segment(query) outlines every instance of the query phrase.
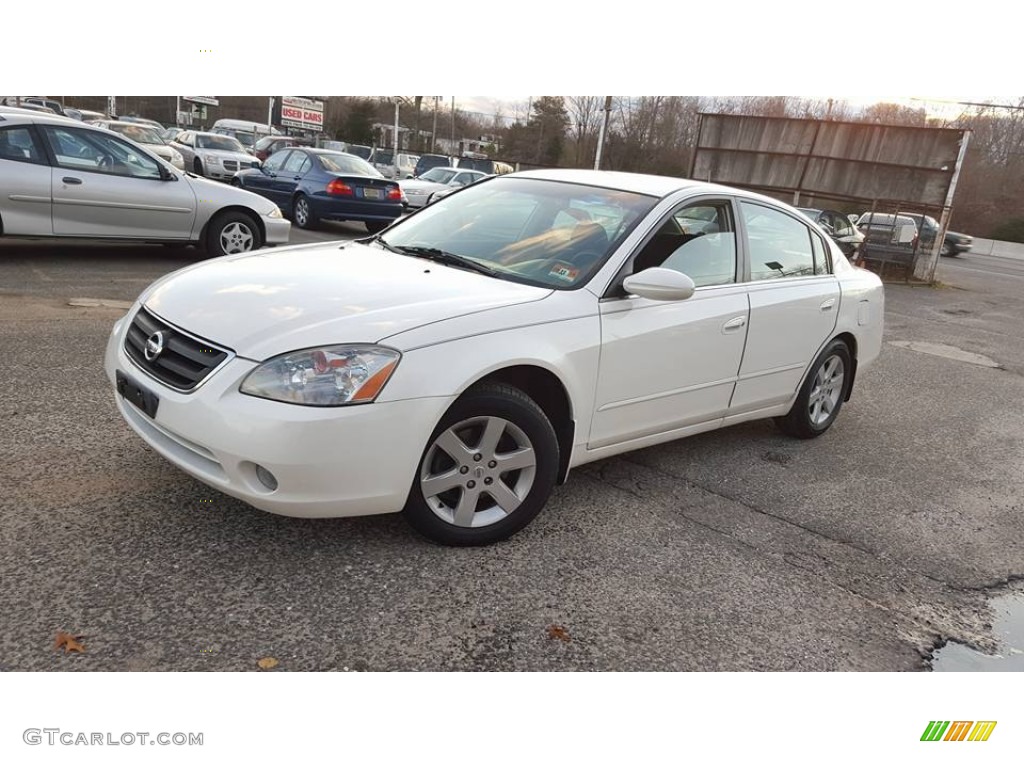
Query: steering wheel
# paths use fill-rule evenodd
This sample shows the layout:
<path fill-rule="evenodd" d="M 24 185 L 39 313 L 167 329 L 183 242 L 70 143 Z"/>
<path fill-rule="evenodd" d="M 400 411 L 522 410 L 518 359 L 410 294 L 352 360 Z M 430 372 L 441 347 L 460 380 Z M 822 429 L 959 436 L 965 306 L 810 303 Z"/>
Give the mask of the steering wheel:
<path fill-rule="evenodd" d="M 98 168 L 108 170 L 113 168 L 115 163 L 114 158 L 109 155 L 101 155 L 98 159 L 97 164 Z"/>

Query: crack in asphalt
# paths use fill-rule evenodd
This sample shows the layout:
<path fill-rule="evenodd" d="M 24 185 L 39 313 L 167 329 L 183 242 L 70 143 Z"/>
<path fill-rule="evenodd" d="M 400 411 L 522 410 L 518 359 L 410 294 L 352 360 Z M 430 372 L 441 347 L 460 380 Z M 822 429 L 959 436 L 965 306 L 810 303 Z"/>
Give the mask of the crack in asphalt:
<path fill-rule="evenodd" d="M 744 540 L 733 533 L 692 517 L 682 509 L 670 509 L 672 514 L 700 527 L 726 537 L 738 544 L 763 556 L 779 559 L 788 565 L 811 575 L 859 599 L 908 625 L 921 637 L 915 639 L 912 633 L 903 633 L 921 660 L 923 668 L 931 670 L 936 652 L 952 641 L 982 652 L 989 652 L 984 643 L 952 627 L 943 628 L 927 618 L 915 616 L 894 605 L 887 605 L 829 576 L 797 561 L 800 556 L 818 558 L 827 570 L 831 561 L 815 553 L 786 552 L 776 555 Z M 853 542 L 833 537 L 812 528 L 777 515 L 728 494 L 710 488 L 683 476 L 634 460 L 616 457 L 620 462 L 644 469 L 676 481 L 680 481 L 709 495 L 719 497 L 746 509 L 824 540 L 865 554 L 876 561 L 917 576 L 954 592 L 988 592 L 1009 588 L 1019 582 L 1024 582 L 1024 574 L 1009 574 L 1006 578 L 979 585 L 953 584 L 924 572 L 890 561 L 883 556 Z M 585 473 L 601 483 L 641 499 L 645 496 L 633 489 L 622 486 L 607 478 L 605 468 L 601 467 L 597 471 Z"/>

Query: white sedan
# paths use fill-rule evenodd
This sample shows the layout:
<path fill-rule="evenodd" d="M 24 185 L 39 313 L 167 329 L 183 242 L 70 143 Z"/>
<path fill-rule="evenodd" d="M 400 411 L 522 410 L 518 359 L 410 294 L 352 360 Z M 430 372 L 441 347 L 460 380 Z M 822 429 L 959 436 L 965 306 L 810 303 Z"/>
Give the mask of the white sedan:
<path fill-rule="evenodd" d="M 229 256 L 189 267 L 153 283 L 113 329 L 104 361 L 121 415 L 146 442 L 183 471 L 262 510 L 304 518 L 402 512 L 423 535 L 449 545 L 483 545 L 509 537 L 535 517 L 571 468 L 609 456 L 745 421 L 773 417 L 784 432 L 805 439 L 827 431 L 852 393 L 855 375 L 880 354 L 884 293 L 877 275 L 851 266 L 829 237 L 794 208 L 753 193 L 681 179 L 609 172 L 550 170 L 494 177 L 399 221 L 376 237 Z"/>

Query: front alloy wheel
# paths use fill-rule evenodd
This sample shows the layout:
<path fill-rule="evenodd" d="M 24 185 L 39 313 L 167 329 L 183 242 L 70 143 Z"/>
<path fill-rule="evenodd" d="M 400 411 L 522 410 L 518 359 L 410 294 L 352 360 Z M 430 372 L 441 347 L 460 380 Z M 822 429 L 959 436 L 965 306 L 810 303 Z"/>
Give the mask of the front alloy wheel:
<path fill-rule="evenodd" d="M 423 535 L 443 544 L 465 546 L 490 544 L 507 538 L 525 526 L 538 514 L 548 498 L 557 476 L 558 446 L 554 430 L 544 411 L 522 391 L 503 384 L 488 384 L 471 389 L 452 406 L 439 423 L 425 449 L 405 509 L 405 514 L 411 525 Z"/>
<path fill-rule="evenodd" d="M 209 224 L 206 237 L 206 248 L 210 255 L 215 256 L 243 253 L 259 249 L 262 245 L 262 239 L 260 231 L 252 217 L 244 213 L 235 211 L 229 211 L 215 217 Z"/>

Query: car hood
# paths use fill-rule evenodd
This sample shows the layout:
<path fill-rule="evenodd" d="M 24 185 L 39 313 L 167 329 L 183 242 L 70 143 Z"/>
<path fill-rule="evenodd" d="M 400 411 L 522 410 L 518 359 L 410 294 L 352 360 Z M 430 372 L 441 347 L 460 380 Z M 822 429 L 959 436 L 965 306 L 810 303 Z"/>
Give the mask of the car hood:
<path fill-rule="evenodd" d="M 216 149 L 195 149 L 195 154 L 201 157 L 206 155 L 210 155 L 222 159 L 229 159 L 236 160 L 247 163 L 254 162 L 258 162 L 258 159 L 253 155 L 247 153 Z"/>
<path fill-rule="evenodd" d="M 140 298 L 147 308 L 163 319 L 191 333 L 234 350 L 240 356 L 258 361 L 299 349 L 328 344 L 372 342 L 438 321 L 545 298 L 552 290 L 515 283 L 421 259 L 388 252 L 377 246 L 351 242 L 342 245 L 331 243 L 271 249 L 248 254 L 221 257 L 180 270 L 153 284 Z"/>
<path fill-rule="evenodd" d="M 267 198 L 247 190 L 225 184 L 174 168 L 179 177 L 191 186 L 199 201 L 207 201 L 216 208 L 228 205 L 239 205 L 244 206 L 263 216 L 272 214 L 279 207 Z"/>
<path fill-rule="evenodd" d="M 144 147 L 150 151 L 163 159 L 170 160 L 177 151 L 168 145 L 145 144 Z"/>

